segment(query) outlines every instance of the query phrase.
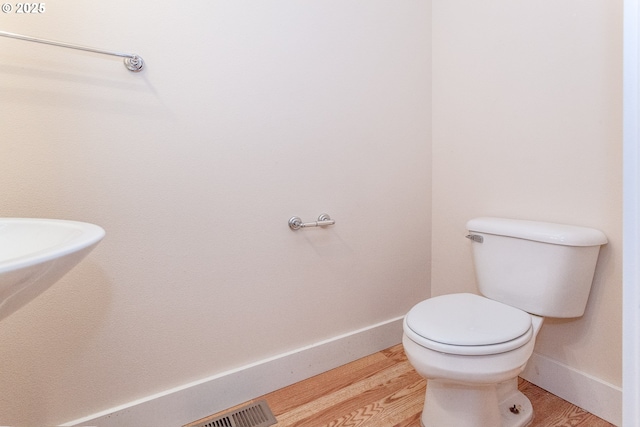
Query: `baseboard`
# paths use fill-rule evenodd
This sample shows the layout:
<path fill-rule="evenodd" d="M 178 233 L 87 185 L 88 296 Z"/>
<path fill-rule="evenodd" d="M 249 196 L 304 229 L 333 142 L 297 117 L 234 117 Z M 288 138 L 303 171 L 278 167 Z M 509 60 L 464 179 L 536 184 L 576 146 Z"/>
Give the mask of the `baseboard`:
<path fill-rule="evenodd" d="M 402 334 L 402 316 L 301 348 L 179 387 L 66 423 L 61 426 L 74 426 L 123 427 L 152 425 L 157 426 L 179 426 L 207 416 L 337 367 L 392 346 L 401 342 Z"/>
<path fill-rule="evenodd" d="M 521 376 L 528 381 L 589 412 L 617 426 L 622 426 L 622 389 L 597 378 L 542 355 L 534 353 Z"/>

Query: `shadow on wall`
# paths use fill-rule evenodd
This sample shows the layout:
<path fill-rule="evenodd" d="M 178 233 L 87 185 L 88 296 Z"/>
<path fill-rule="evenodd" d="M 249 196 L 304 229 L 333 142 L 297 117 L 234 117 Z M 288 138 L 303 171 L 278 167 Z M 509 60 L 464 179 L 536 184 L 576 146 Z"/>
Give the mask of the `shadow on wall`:
<path fill-rule="evenodd" d="M 3 396 L 4 401 L 0 423 L 19 424 L 28 412 L 39 413 L 48 412 L 49 408 L 66 405 L 64 392 L 53 395 L 47 391 L 46 384 L 51 381 L 67 384 L 69 388 L 95 387 L 96 385 L 79 384 L 77 372 L 84 370 L 100 370 L 99 366 L 81 366 L 82 357 L 87 352 L 101 352 L 107 356 L 109 352 L 94 341 L 99 329 L 103 328 L 112 299 L 110 279 L 96 263 L 87 258 L 63 278 L 37 298 L 5 319 L 0 324 L 0 347 L 3 353 L 3 362 L 0 371 L 0 381 L 7 381 L 18 386 L 10 396 Z M 24 330 L 33 331 L 33 335 L 26 337 L 17 332 Z M 61 365 L 66 369 L 60 370 Z"/>

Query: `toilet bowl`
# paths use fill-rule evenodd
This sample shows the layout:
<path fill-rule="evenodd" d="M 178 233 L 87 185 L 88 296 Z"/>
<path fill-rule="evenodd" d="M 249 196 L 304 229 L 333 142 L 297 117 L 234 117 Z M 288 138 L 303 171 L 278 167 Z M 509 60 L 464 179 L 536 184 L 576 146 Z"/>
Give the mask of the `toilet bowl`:
<path fill-rule="evenodd" d="M 414 307 L 405 317 L 403 325 L 403 345 L 409 362 L 421 376 L 428 379 L 427 394 L 421 420 L 423 426 L 506 427 L 522 427 L 528 425 L 534 416 L 530 402 L 517 388 L 517 376 L 524 368 L 533 351 L 536 336 L 543 322 L 542 318 L 474 294 L 450 294 L 426 300 Z"/>
<path fill-rule="evenodd" d="M 524 427 L 530 424 L 534 415 L 531 403 L 517 388 L 518 374 L 522 371 L 533 352 L 536 337 L 546 317 L 572 318 L 582 316 L 585 310 L 600 248 L 608 239 L 597 229 L 542 222 L 497 218 L 477 218 L 467 222 L 479 294 L 461 293 L 438 296 L 421 302 L 414 306 L 404 318 L 402 340 L 408 360 L 418 373 L 427 380 L 425 404 L 421 417 L 422 427 Z"/>

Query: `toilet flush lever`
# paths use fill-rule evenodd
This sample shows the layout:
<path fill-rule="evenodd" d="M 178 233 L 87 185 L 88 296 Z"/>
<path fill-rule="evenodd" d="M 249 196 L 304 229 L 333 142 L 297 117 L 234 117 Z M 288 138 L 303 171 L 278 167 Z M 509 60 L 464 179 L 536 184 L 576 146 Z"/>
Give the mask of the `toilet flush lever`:
<path fill-rule="evenodd" d="M 465 237 L 475 242 L 482 243 L 483 243 L 483 236 L 479 235 L 470 234 L 466 236 Z"/>

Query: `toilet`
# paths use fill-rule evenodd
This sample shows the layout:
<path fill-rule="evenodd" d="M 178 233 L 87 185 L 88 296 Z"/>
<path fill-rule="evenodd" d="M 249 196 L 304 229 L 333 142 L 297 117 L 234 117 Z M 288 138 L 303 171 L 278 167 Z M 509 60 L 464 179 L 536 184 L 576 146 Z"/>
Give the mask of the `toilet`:
<path fill-rule="evenodd" d="M 408 360 L 418 373 L 427 380 L 426 396 L 420 424 L 425 427 L 526 427 L 533 419 L 532 403 L 517 389 L 518 377 L 533 352 L 535 340 L 545 317 L 573 318 L 582 316 L 585 310 L 601 245 L 607 244 L 606 236 L 597 229 L 560 224 L 490 217 L 471 219 L 467 224 L 479 294 L 461 293 L 437 296 L 418 303 L 405 316 L 403 326 L 403 344 Z"/>

